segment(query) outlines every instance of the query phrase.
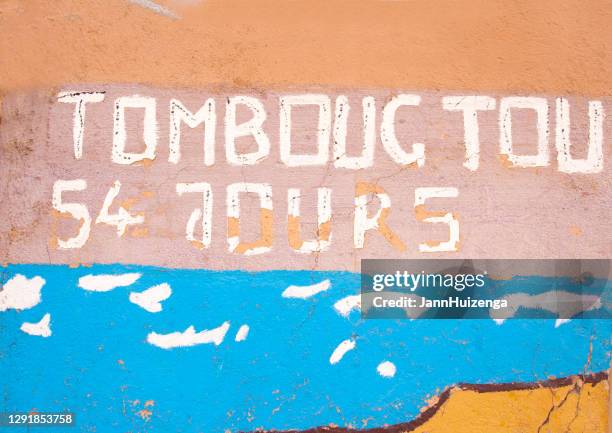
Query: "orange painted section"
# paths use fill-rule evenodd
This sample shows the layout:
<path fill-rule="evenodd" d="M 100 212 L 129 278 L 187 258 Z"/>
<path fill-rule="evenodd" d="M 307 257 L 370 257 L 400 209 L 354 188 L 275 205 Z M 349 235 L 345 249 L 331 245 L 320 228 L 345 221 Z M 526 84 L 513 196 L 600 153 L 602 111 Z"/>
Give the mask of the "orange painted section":
<path fill-rule="evenodd" d="M 217 84 L 226 87 L 270 89 L 309 85 L 324 86 L 464 90 L 534 93 L 576 94 L 601 97 L 612 94 L 612 55 L 609 48 L 612 41 L 612 8 L 609 0 L 518 0 L 359 1 L 161 0 L 157 2 L 176 13 L 177 19 L 168 18 L 125 0 L 3 0 L 0 5 L 0 89 L 3 93 L 20 88 L 59 86 L 71 83 L 143 83 L 161 86 L 202 88 Z"/>

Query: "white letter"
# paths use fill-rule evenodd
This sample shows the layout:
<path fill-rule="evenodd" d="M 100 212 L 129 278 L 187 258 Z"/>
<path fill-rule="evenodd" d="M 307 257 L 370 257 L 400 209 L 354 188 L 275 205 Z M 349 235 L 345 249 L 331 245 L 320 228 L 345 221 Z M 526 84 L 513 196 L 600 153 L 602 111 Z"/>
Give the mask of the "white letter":
<path fill-rule="evenodd" d="M 437 188 L 433 187 L 426 187 L 424 188 L 416 188 L 415 193 L 415 200 L 414 204 L 417 215 L 417 219 L 431 223 L 444 223 L 449 225 L 450 236 L 448 241 L 440 242 L 436 245 L 432 245 L 429 243 L 423 243 L 419 244 L 419 251 L 424 252 L 438 252 L 457 251 L 459 242 L 459 222 L 452 213 L 441 214 L 440 212 L 428 212 L 424 210 L 424 204 L 427 198 L 440 197 L 458 197 L 458 188 L 450 187 Z M 430 214 L 433 216 L 426 216 Z"/>
<path fill-rule="evenodd" d="M 478 169 L 479 165 L 479 155 L 480 151 L 478 118 L 477 113 L 478 110 L 491 110 L 495 109 L 496 103 L 495 99 L 487 96 L 448 96 L 443 98 L 443 109 L 450 111 L 463 111 L 464 129 L 464 142 L 466 149 L 465 161 L 463 165 L 470 170 L 474 171 Z"/>
<path fill-rule="evenodd" d="M 117 98 L 115 102 L 112 161 L 118 164 L 128 165 L 146 159 L 155 160 L 155 155 L 157 143 L 157 137 L 156 102 L 155 98 L 135 95 Z M 125 113 L 125 108 L 145 108 L 144 118 L 143 139 L 145 146 L 145 151 L 141 153 L 131 153 L 125 152 L 125 148 L 127 136 L 126 128 Z"/>
<path fill-rule="evenodd" d="M 64 103 L 76 103 L 73 118 L 73 143 L 75 159 L 81 159 L 82 155 L 86 108 L 86 103 L 90 102 L 93 103 L 104 101 L 104 92 L 60 92 L 57 97 L 59 102 Z"/>
<path fill-rule="evenodd" d="M 290 246 L 296 251 L 302 253 L 311 253 L 324 251 L 329 248 L 331 241 L 331 189 L 327 188 L 317 188 L 318 200 L 317 212 L 318 226 L 318 236 L 316 240 L 303 241 L 300 234 L 300 208 L 301 194 L 300 189 L 289 188 L 288 193 L 288 236 Z"/>
<path fill-rule="evenodd" d="M 117 213 L 113 215 L 109 214 L 110 207 L 120 191 L 121 185 L 120 181 L 117 180 L 109 190 L 106 196 L 101 210 L 96 220 L 96 224 L 103 223 L 117 227 L 117 236 L 120 237 L 125 233 L 128 225 L 142 224 L 145 218 L 141 215 L 133 216 L 122 206 L 120 206 Z"/>
<path fill-rule="evenodd" d="M 601 101 L 589 101 L 589 119 L 590 125 L 589 130 L 588 153 L 586 159 L 573 159 L 571 155 L 570 128 L 570 111 L 569 102 L 564 98 L 556 98 L 556 143 L 559 171 L 567 173 L 600 173 L 603 169 L 603 122 L 605 115 Z"/>
<path fill-rule="evenodd" d="M 334 128 L 333 133 L 334 141 L 333 145 L 334 165 L 339 168 L 356 169 L 367 168 L 373 166 L 375 138 L 375 99 L 372 97 L 366 97 L 362 99 L 363 115 L 363 130 L 364 142 L 362 150 L 362 155 L 358 157 L 351 157 L 346 155 L 346 146 L 347 124 L 350 108 L 346 96 L 339 96 L 336 100 Z"/>
<path fill-rule="evenodd" d="M 530 167 L 547 166 L 549 162 L 548 137 L 548 105 L 546 99 L 533 97 L 507 97 L 501 99 L 499 115 L 500 139 L 500 153 L 507 156 L 509 162 L 513 165 L 521 167 Z M 536 111 L 537 115 L 537 122 L 538 142 L 537 146 L 538 152 L 536 155 L 517 155 L 513 154 L 512 123 L 511 108 L 526 109 L 532 109 Z"/>
<path fill-rule="evenodd" d="M 386 220 L 390 213 L 391 209 L 391 201 L 387 193 L 380 187 L 374 184 L 363 182 L 358 182 L 356 186 L 356 190 L 354 202 L 355 204 L 354 229 L 354 244 L 355 248 L 364 248 L 365 240 L 365 234 L 367 230 L 375 229 L 381 233 L 393 247 L 399 251 L 405 251 L 406 247 L 399 237 L 388 227 Z M 368 214 L 368 210 L 369 194 L 374 194 L 378 199 L 380 203 L 380 207 L 375 215 L 369 219 Z"/>
<path fill-rule="evenodd" d="M 203 193 L 203 203 L 202 208 L 196 208 L 191 214 L 188 220 L 186 228 L 186 239 L 199 248 L 207 248 L 211 245 L 212 229 L 212 220 L 213 198 L 211 186 L 207 183 L 202 182 L 200 183 L 177 183 L 176 190 L 179 196 L 185 193 L 190 193 L 194 192 Z M 202 240 L 197 240 L 194 234 L 196 221 L 202 217 Z"/>
<path fill-rule="evenodd" d="M 74 237 L 66 240 L 57 239 L 58 245 L 60 249 L 80 248 L 85 244 L 89 236 L 91 225 L 91 218 L 86 205 L 75 203 L 62 203 L 62 191 L 84 191 L 87 187 L 86 180 L 80 179 L 68 181 L 64 180 L 58 180 L 53 184 L 52 205 L 54 209 L 61 213 L 69 213 L 74 218 L 82 221 L 78 234 Z"/>
<path fill-rule="evenodd" d="M 187 124 L 190 128 L 194 128 L 203 122 L 205 127 L 204 136 L 204 144 L 203 148 L 204 154 L 204 164 L 207 166 L 213 166 L 215 159 L 215 141 L 216 119 L 215 102 L 213 98 L 209 98 L 199 110 L 194 114 L 185 108 L 180 101 L 173 99 L 170 102 L 170 129 L 169 152 L 169 162 L 176 163 L 180 162 L 181 153 L 180 149 L 181 127 L 181 121 Z"/>
<path fill-rule="evenodd" d="M 327 163 L 329 155 L 329 147 L 331 124 L 331 103 L 329 97 L 325 95 L 309 94 L 285 96 L 280 97 L 280 156 L 282 161 L 289 167 L 303 166 L 324 165 Z M 317 153 L 313 155 L 291 155 L 291 138 L 292 124 L 291 113 L 293 105 L 319 105 L 317 136 Z"/>
<path fill-rule="evenodd" d="M 401 94 L 394 97 L 383 109 L 383 118 L 381 126 L 381 139 L 385 149 L 394 161 L 403 165 L 409 165 L 416 162 L 418 167 L 424 166 L 425 160 L 425 149 L 423 143 L 414 143 L 412 147 L 413 153 L 406 153 L 400 146 L 395 133 L 395 115 L 398 108 L 403 105 L 410 106 L 419 106 L 421 97 L 417 95 Z"/>
<path fill-rule="evenodd" d="M 266 119 L 266 112 L 264 106 L 258 99 L 247 96 L 236 96 L 228 99 L 225 118 L 225 131 L 226 157 L 229 164 L 236 165 L 254 165 L 258 163 L 268 155 L 270 151 L 270 141 L 261 127 Z M 258 147 L 257 151 L 251 153 L 237 154 L 235 140 L 236 138 L 250 135 L 253 136 Z M 236 106 L 239 104 L 246 105 L 253 113 L 253 117 L 248 121 L 236 126 Z"/>
<path fill-rule="evenodd" d="M 273 215 L 272 192 L 270 184 L 248 183 L 237 183 L 228 185 L 227 190 L 227 207 L 228 229 L 228 250 L 233 253 L 249 255 L 261 254 L 270 251 L 273 238 Z M 259 196 L 260 202 L 260 238 L 253 242 L 241 242 L 240 237 L 240 193 L 255 193 Z"/>

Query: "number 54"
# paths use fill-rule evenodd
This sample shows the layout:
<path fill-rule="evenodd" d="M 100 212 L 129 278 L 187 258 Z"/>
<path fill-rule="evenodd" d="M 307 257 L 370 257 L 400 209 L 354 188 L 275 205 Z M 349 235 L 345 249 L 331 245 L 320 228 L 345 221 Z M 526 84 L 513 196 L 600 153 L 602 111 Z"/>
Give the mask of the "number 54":
<path fill-rule="evenodd" d="M 68 203 L 62 201 L 62 193 L 68 191 L 84 191 L 87 187 L 87 182 L 81 178 L 74 180 L 58 180 L 53 184 L 52 204 L 53 208 L 61 214 L 68 214 L 73 218 L 81 221 L 81 225 L 76 236 L 66 239 L 57 239 L 57 245 L 61 249 L 81 248 L 87 241 L 90 235 L 92 219 L 86 205 L 79 203 Z M 106 196 L 101 209 L 95 223 L 104 223 L 116 227 L 118 237 L 122 236 L 129 225 L 141 224 L 145 221 L 142 215 L 132 215 L 124 208 L 120 206 L 116 214 L 110 214 L 109 210 L 114 200 L 120 192 L 121 184 L 117 179 L 109 190 Z"/>

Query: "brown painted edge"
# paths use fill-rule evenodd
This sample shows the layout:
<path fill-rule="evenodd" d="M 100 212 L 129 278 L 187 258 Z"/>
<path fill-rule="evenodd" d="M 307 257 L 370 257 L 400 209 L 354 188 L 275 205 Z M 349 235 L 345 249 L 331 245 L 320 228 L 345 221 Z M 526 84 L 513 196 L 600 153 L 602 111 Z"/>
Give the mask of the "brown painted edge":
<path fill-rule="evenodd" d="M 448 387 L 439 395 L 436 403 L 420 413 L 417 417 L 410 421 L 403 423 L 366 429 L 356 429 L 347 427 L 321 426 L 303 430 L 267 430 L 266 433 L 381 433 L 406 433 L 414 430 L 432 418 L 447 401 L 453 392 L 457 390 L 472 391 L 482 393 L 516 391 L 537 389 L 540 388 L 554 388 L 568 386 L 573 384 L 579 381 L 583 383 L 595 384 L 608 380 L 609 375 L 607 371 L 603 371 L 598 373 L 574 375 L 565 377 L 533 382 L 516 382 L 493 384 L 479 384 L 461 383 Z"/>

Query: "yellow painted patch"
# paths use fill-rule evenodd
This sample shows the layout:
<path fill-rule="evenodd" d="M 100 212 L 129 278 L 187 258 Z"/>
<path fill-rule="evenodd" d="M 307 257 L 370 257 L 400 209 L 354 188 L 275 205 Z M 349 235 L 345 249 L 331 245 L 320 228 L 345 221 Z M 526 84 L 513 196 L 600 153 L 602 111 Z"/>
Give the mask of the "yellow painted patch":
<path fill-rule="evenodd" d="M 472 390 L 452 389 L 449 398 L 441 404 L 433 416 L 412 431 L 416 433 L 575 433 L 607 433 L 608 423 L 607 409 L 609 393 L 608 382 L 604 380 L 597 383 L 583 383 L 577 380 L 574 384 L 555 388 L 544 387 L 533 389 L 487 392 Z"/>

